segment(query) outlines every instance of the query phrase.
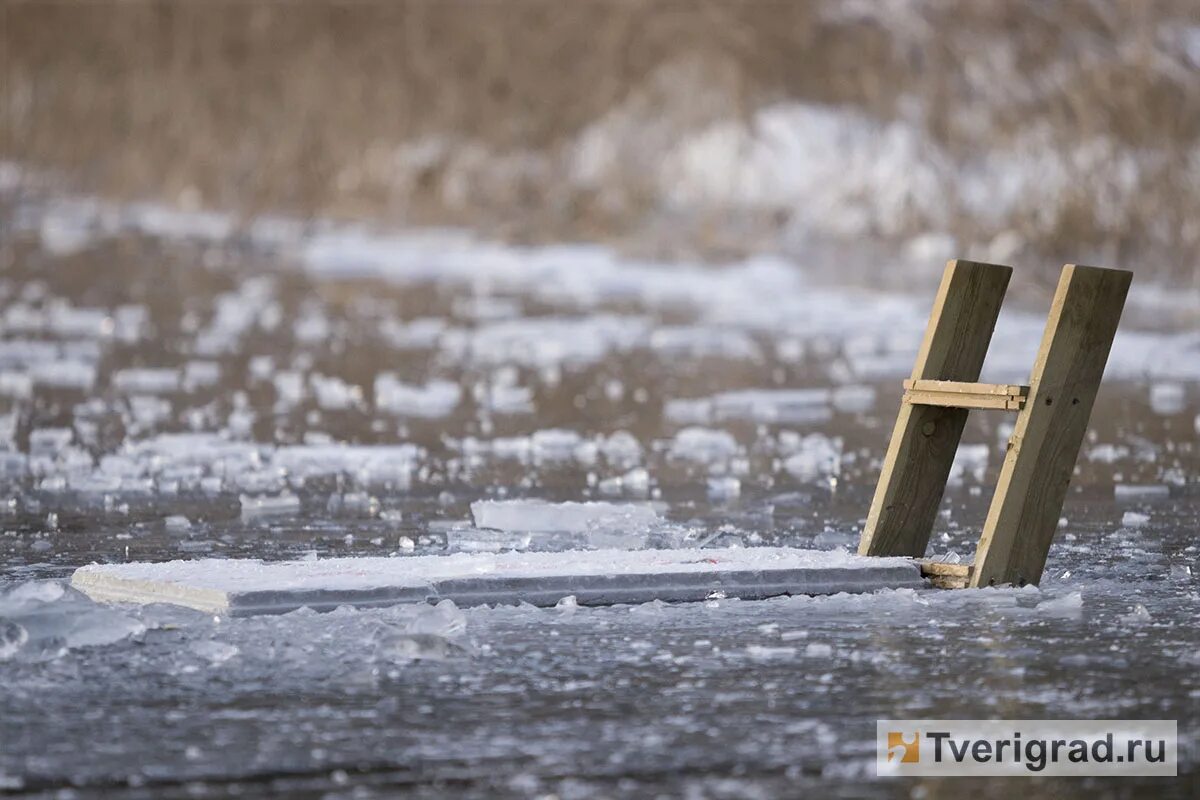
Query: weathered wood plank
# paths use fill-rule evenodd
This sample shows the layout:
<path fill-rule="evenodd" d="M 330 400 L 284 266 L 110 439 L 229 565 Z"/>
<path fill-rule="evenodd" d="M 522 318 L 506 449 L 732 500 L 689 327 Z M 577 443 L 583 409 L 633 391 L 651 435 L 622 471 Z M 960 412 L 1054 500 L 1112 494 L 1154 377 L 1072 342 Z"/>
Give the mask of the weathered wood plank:
<path fill-rule="evenodd" d="M 945 589 L 963 589 L 969 587 L 969 578 L 964 576 L 934 575 L 926 576 L 930 583 L 934 588 Z"/>
<path fill-rule="evenodd" d="M 955 563 L 926 559 L 918 561 L 923 574 L 967 578 L 973 573 L 973 564 L 969 562 L 961 562 Z"/>
<path fill-rule="evenodd" d="M 919 562 L 922 576 L 928 580 L 933 587 L 944 589 L 959 589 L 968 588 L 973 570 L 973 564 L 969 562 L 952 563 L 925 559 Z"/>
<path fill-rule="evenodd" d="M 1117 327 L 1133 274 L 1127 271 L 1068 265 L 1063 270 L 1031 376 L 1029 399 L 1018 416 L 977 552 L 971 586 L 1037 583 L 1040 579 Z"/>
<path fill-rule="evenodd" d="M 902 403 L 858 550 L 863 555 L 902 555 L 918 557 L 924 554 L 968 412 L 964 409 Z M 977 381 L 1012 271 L 1011 267 L 960 260 L 947 263 L 911 378 L 915 380 Z"/>

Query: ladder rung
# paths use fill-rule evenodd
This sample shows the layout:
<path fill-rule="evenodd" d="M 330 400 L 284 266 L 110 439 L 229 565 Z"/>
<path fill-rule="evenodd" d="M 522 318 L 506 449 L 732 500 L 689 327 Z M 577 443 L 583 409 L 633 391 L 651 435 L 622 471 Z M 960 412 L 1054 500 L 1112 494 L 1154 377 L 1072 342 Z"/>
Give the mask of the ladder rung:
<path fill-rule="evenodd" d="M 936 380 L 904 380 L 905 395 L 903 401 L 911 404 L 939 406 L 972 409 L 986 409 L 1019 410 L 1023 407 L 1030 387 L 1021 385 L 976 383 Z"/>

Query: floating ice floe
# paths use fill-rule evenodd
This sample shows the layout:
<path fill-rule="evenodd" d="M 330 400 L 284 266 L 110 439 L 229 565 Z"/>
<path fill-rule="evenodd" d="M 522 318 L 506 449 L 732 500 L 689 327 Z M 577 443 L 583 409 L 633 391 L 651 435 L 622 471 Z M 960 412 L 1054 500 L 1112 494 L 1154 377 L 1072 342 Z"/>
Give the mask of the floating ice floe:
<path fill-rule="evenodd" d="M 733 435 L 727 431 L 700 427 L 688 427 L 679 431 L 672 441 L 667 455 L 673 459 L 711 467 L 723 464 L 739 454 L 741 449 Z"/>
<path fill-rule="evenodd" d="M 1126 527 L 1142 527 L 1150 522 L 1150 515 L 1145 513 L 1133 511 L 1125 511 L 1122 516 L 1121 524 Z"/>
<path fill-rule="evenodd" d="M 613 433 L 601 441 L 599 445 L 600 451 L 608 463 L 617 468 L 629 468 L 640 463 L 643 453 L 641 445 L 635 436 L 627 431 L 621 430 Z"/>
<path fill-rule="evenodd" d="M 581 455 L 585 457 L 580 460 L 587 461 L 588 452 L 581 453 L 581 449 L 590 444 L 586 442 L 580 434 L 574 431 L 563 429 L 545 429 L 534 432 L 530 438 L 530 446 L 533 457 L 535 463 L 552 463 L 576 460 Z"/>
<path fill-rule="evenodd" d="M 512 500 L 508 501 L 478 501 L 470 505 L 476 525 L 480 527 L 519 532 L 565 532 L 584 533 L 602 528 L 645 528 L 661 521 L 658 512 L 650 504 L 620 504 L 605 502 L 573 502 L 553 503 L 540 500 Z"/>
<path fill-rule="evenodd" d="M 871 410 L 876 403 L 877 391 L 873 386 L 852 384 L 836 387 L 832 393 L 832 404 L 837 411 L 844 413 L 865 413 Z"/>
<path fill-rule="evenodd" d="M 143 394 L 148 395 L 173 393 L 179 391 L 181 384 L 181 377 L 178 370 L 170 368 L 132 368 L 116 371 L 111 378 L 113 386 L 120 392 L 124 394 Z"/>
<path fill-rule="evenodd" d="M 300 512 L 301 504 L 299 497 L 293 494 L 283 494 L 278 496 L 262 497 L 252 497 L 243 495 L 240 499 L 242 521 L 251 522 L 278 517 L 296 516 Z"/>
<path fill-rule="evenodd" d="M 392 347 L 402 350 L 417 350 L 432 349 L 437 346 L 441 337 L 450 327 L 445 319 L 437 317 L 426 317 L 405 322 L 389 319 L 383 321 L 380 326 L 380 333 Z"/>
<path fill-rule="evenodd" d="M 1164 484 L 1134 484 L 1116 483 L 1114 487 L 1114 496 L 1117 501 L 1134 501 L 1168 497 L 1170 493 L 1170 487 Z"/>
<path fill-rule="evenodd" d="M 453 412 L 460 402 L 462 394 L 461 388 L 457 383 L 444 380 L 435 380 L 423 385 L 409 384 L 399 380 L 393 373 L 382 373 L 376 377 L 374 384 L 375 407 L 379 410 L 399 415 L 427 418 L 444 417 Z"/>
<path fill-rule="evenodd" d="M 324 410 L 337 411 L 345 410 L 360 405 L 362 401 L 362 388 L 356 385 L 349 384 L 338 377 L 331 377 L 312 373 L 309 377 L 309 382 L 315 396 L 318 407 Z"/>
<path fill-rule="evenodd" d="M 1129 457 L 1130 453 L 1130 449 L 1124 445 L 1105 444 L 1101 444 L 1090 448 L 1086 451 L 1085 456 L 1089 461 L 1108 464 L 1112 464 L 1122 459 Z"/>
<path fill-rule="evenodd" d="M 398 623 L 389 623 L 378 628 L 373 638 L 376 659 L 400 663 L 416 660 L 443 660 L 472 652 L 464 639 L 467 624 L 465 616 L 452 601 L 448 599 L 431 606 L 413 608 L 414 612 Z"/>
<path fill-rule="evenodd" d="M 598 481 L 597 489 L 602 495 L 613 496 L 623 495 L 633 497 L 644 497 L 649 494 L 650 484 L 649 473 L 643 468 L 638 467 L 630 470 L 622 475 L 609 477 Z"/>
<path fill-rule="evenodd" d="M 27 399 L 32 395 L 33 387 L 33 377 L 27 373 L 0 369 L 0 395 L 18 399 Z"/>
<path fill-rule="evenodd" d="M 270 464 L 286 471 L 292 476 L 302 479 L 328 475 L 344 475 L 365 486 L 390 487 L 400 489 L 408 488 L 424 454 L 424 449 L 412 444 L 386 445 L 331 445 L 297 445 L 278 448 L 270 457 Z"/>
<path fill-rule="evenodd" d="M 164 434 L 138 442 L 128 442 L 116 452 L 105 455 L 96 466 L 88 452 L 71 444 L 72 432 L 68 429 L 43 429 L 35 438 L 31 456 L 23 463 L 34 476 L 57 482 L 43 485 L 43 489 L 107 491 L 163 490 L 170 486 L 214 492 L 224 489 L 251 494 L 277 494 L 287 486 L 301 487 L 307 479 L 338 475 L 363 488 L 408 489 L 425 453 L 414 444 L 380 445 L 311 444 L 276 447 L 235 440 L 211 433 Z M 12 470 L 20 471 L 20 459 L 12 459 Z"/>
<path fill-rule="evenodd" d="M 1076 591 L 1042 601 L 1037 604 L 1036 609 L 1040 613 L 1058 616 L 1078 616 L 1082 613 L 1083 605 L 1082 592 Z"/>
<path fill-rule="evenodd" d="M 1155 383 L 1150 386 L 1149 400 L 1152 411 L 1156 414 L 1166 416 L 1182 413 L 1185 407 L 1186 394 L 1184 386 L 1179 383 Z"/>
<path fill-rule="evenodd" d="M 586 317 L 572 318 L 562 317 L 509 320 L 486 324 L 476 329 L 447 331 L 441 338 L 441 347 L 448 356 L 458 362 L 470 364 L 497 365 L 511 364 L 535 368 L 552 367 L 581 367 L 598 363 L 611 354 L 628 351 L 644 339 L 650 325 L 649 320 L 642 317 L 607 315 L 594 315 Z"/>
<path fill-rule="evenodd" d="M 822 478 L 836 477 L 841 471 L 842 439 L 819 433 L 814 433 L 802 436 L 791 431 L 783 431 L 778 438 L 781 451 L 786 457 L 783 463 L 784 470 L 800 482 L 812 482 Z"/>
<path fill-rule="evenodd" d="M 193 360 L 188 362 L 184 367 L 183 386 L 186 391 L 192 392 L 202 388 L 209 388 L 215 386 L 220 379 L 221 373 L 220 364 L 214 361 Z"/>
<path fill-rule="evenodd" d="M 687 326 L 671 327 L 655 327 L 649 338 L 649 347 L 661 356 L 673 358 L 685 357 L 694 359 L 705 358 L 719 358 L 742 361 L 760 362 L 764 359 L 761 348 L 746 332 L 722 327 Z"/>
<path fill-rule="evenodd" d="M 484 386 L 477 386 L 474 393 L 476 401 L 482 408 L 494 414 L 512 414 L 531 413 L 534 409 L 532 389 L 520 386 L 491 384 Z"/>
<path fill-rule="evenodd" d="M 702 423 L 742 420 L 761 423 L 814 424 L 827 421 L 832 418 L 830 389 L 746 389 L 719 393 L 711 397 L 692 400 L 672 400 L 667 403 L 666 414 L 672 421 L 686 423 Z"/>
<path fill-rule="evenodd" d="M 741 481 L 737 477 L 729 476 L 714 476 L 707 479 L 707 495 L 711 500 L 722 502 L 733 500 L 739 497 L 741 493 Z"/>
<path fill-rule="evenodd" d="M 0 595 L 0 661 L 12 660 L 41 661 L 58 658 L 71 649 L 107 645 L 142 633 L 146 630 L 143 623 L 114 609 L 97 605 L 57 581 L 30 581 L 19 585 Z"/>
<path fill-rule="evenodd" d="M 9 450 L 0 450 L 0 478 L 7 480 L 14 480 L 24 478 L 28 471 L 28 459 L 25 454 Z"/>
<path fill-rule="evenodd" d="M 81 391 L 90 391 L 96 383 L 97 369 L 94 363 L 71 359 L 64 359 L 37 363 L 30 366 L 30 375 L 35 385 L 54 389 L 67 389 Z"/>

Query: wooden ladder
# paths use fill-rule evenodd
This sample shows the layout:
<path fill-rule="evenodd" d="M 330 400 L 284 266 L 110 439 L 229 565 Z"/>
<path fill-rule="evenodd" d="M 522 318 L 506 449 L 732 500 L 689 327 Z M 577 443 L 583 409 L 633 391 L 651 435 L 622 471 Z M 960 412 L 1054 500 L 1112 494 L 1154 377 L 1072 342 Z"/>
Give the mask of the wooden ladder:
<path fill-rule="evenodd" d="M 977 383 L 1012 270 L 1007 266 L 957 260 L 947 264 L 910 380 L 904 382 L 905 393 L 860 543 L 860 555 L 924 557 L 969 409 L 999 409 L 1018 413 L 973 564 L 924 561 L 921 566 L 934 585 L 946 588 L 1036 584 L 1040 579 L 1132 277 L 1129 271 L 1070 265 L 1063 268 L 1028 386 Z"/>

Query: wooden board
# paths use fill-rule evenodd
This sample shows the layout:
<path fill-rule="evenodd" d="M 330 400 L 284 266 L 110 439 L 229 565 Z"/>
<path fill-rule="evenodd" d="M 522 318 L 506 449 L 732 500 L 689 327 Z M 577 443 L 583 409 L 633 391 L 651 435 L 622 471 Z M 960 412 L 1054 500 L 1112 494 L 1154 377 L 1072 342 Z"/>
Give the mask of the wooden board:
<path fill-rule="evenodd" d="M 1037 583 L 1040 579 L 1085 432 L 1133 274 L 1127 271 L 1068 265 L 1063 270 L 1031 376 L 1029 395 L 1025 408 L 1018 415 L 977 552 L 971 586 Z"/>
<path fill-rule="evenodd" d="M 966 409 L 902 403 L 860 542 L 860 555 L 923 557 L 968 413 Z M 911 379 L 977 382 L 1012 271 L 1011 267 L 960 260 L 947 263 Z"/>
<path fill-rule="evenodd" d="M 1014 411 L 1019 410 L 1025 405 L 1025 398 L 1015 395 L 952 393 L 920 391 L 907 391 L 901 401 L 906 404 L 936 406 L 974 410 L 999 410 Z"/>
<path fill-rule="evenodd" d="M 869 592 L 893 588 L 925 588 L 918 564 L 910 560 L 867 558 L 844 552 L 760 547 L 754 548 L 479 553 L 399 557 L 356 557 L 265 563 L 257 560 L 211 559 L 157 563 L 95 564 L 75 570 L 71 585 L 98 602 L 161 603 L 183 606 L 212 614 L 239 615 L 283 613 L 304 607 L 327 611 L 342 605 L 372 607 L 450 599 L 462 606 L 525 603 L 550 607 L 566 596 L 574 596 L 581 605 L 699 601 L 714 597 L 760 599 L 777 596 Z"/>
<path fill-rule="evenodd" d="M 959 589 L 968 587 L 973 573 L 973 564 L 969 562 L 952 563 L 948 562 L 928 560 L 919 561 L 923 576 L 930 580 L 931 585 L 936 588 L 951 589 Z"/>
<path fill-rule="evenodd" d="M 1029 386 L 1010 384 L 999 384 L 955 381 L 937 380 L 919 380 L 907 379 L 902 382 L 905 389 L 910 391 L 931 392 L 953 394 L 1016 396 L 1027 396 Z"/>
<path fill-rule="evenodd" d="M 910 379 L 904 381 L 905 392 L 902 402 L 920 405 L 930 405 L 972 409 L 1018 410 L 1023 407 L 1029 387 L 1020 385 Z"/>

